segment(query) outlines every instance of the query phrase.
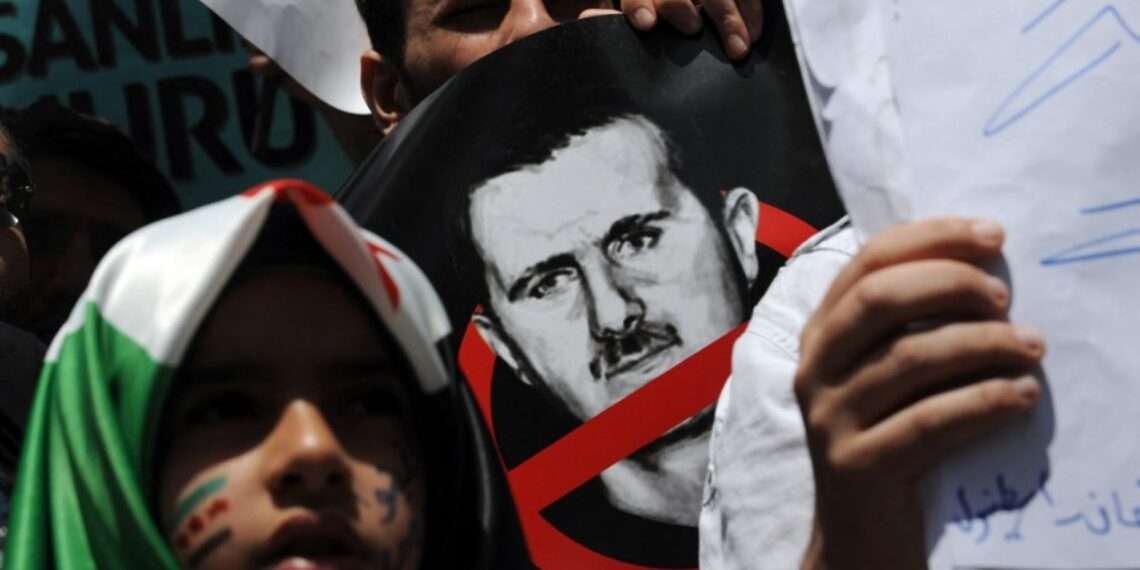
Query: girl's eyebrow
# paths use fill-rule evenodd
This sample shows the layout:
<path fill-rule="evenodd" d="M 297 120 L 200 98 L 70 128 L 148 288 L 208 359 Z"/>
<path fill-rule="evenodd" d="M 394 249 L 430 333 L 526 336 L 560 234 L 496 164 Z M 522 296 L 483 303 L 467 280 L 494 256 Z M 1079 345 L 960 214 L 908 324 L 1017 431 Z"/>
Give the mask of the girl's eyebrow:
<path fill-rule="evenodd" d="M 184 378 L 196 384 L 229 384 L 272 383 L 276 381 L 273 367 L 253 362 L 238 360 L 232 361 L 224 360 L 217 362 L 211 362 L 189 365 L 184 369 Z M 397 366 L 394 361 L 381 352 L 371 354 L 333 357 L 320 361 L 317 367 L 323 374 L 325 382 L 347 381 L 357 379 L 361 377 L 389 373 L 400 373 L 403 369 Z"/>
<path fill-rule="evenodd" d="M 184 372 L 185 378 L 196 384 L 231 384 L 235 383 L 268 382 L 272 380 L 271 375 L 263 368 L 253 363 L 241 362 L 221 362 L 215 363 L 200 364 L 187 366 Z"/>

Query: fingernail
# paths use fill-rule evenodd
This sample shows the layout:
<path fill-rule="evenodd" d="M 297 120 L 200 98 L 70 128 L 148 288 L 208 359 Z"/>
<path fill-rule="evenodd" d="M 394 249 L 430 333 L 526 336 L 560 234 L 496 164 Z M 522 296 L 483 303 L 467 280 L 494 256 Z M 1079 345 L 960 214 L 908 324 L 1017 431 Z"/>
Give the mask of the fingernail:
<path fill-rule="evenodd" d="M 973 229 L 976 236 L 985 243 L 990 244 L 995 244 L 1000 243 L 1004 236 L 1004 232 L 1000 224 L 992 220 L 978 220 L 973 223 Z"/>
<path fill-rule="evenodd" d="M 735 58 L 743 57 L 748 51 L 748 44 L 741 36 L 734 34 L 729 36 L 727 43 L 727 50 L 732 57 Z"/>
<path fill-rule="evenodd" d="M 995 299 L 1001 303 L 1005 303 L 1009 297 L 1009 290 L 1005 283 L 999 278 L 991 276 L 986 276 L 986 285 Z"/>
<path fill-rule="evenodd" d="M 653 13 L 646 8 L 643 7 L 636 10 L 634 14 L 634 22 L 639 29 L 646 31 L 652 28 L 655 23 L 655 18 Z"/>
<path fill-rule="evenodd" d="M 1041 391 L 1040 384 L 1036 378 L 1032 376 L 1023 376 L 1013 381 L 1013 386 L 1016 392 L 1026 400 L 1031 402 L 1036 400 L 1040 395 Z"/>
<path fill-rule="evenodd" d="M 1032 328 L 1019 326 L 1015 330 L 1015 336 L 1027 347 L 1035 351 L 1040 351 L 1044 349 L 1045 340 L 1042 334 L 1037 330 Z"/>

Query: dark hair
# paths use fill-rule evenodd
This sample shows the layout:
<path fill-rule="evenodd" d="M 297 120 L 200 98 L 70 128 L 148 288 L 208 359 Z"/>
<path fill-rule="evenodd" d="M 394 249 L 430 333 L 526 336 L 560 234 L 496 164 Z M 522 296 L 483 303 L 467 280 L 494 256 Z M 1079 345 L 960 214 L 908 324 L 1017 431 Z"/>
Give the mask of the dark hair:
<path fill-rule="evenodd" d="M 124 133 L 105 120 L 75 112 L 52 99 L 43 99 L 21 111 L 6 111 L 3 118 L 9 125 L 12 134 L 22 149 L 27 161 L 34 161 L 39 158 L 60 158 L 74 161 L 110 179 L 123 187 L 141 207 L 147 223 L 182 212 L 181 202 L 172 184 Z"/>
<path fill-rule="evenodd" d="M 403 59 L 407 33 L 403 0 L 355 0 L 359 12 L 364 22 L 373 48 L 384 56 L 392 58 L 398 63 L 402 63 Z"/>

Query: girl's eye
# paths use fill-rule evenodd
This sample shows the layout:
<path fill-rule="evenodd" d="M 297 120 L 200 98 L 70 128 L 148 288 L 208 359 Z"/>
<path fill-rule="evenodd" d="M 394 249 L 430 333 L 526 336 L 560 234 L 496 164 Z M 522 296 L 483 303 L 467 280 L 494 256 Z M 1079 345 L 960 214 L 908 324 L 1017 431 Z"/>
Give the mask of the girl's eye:
<path fill-rule="evenodd" d="M 255 418 L 258 412 L 258 401 L 250 395 L 233 391 L 228 391 L 215 394 L 202 399 L 193 405 L 183 414 L 182 423 L 189 426 L 209 427 L 232 422 L 243 421 Z"/>
<path fill-rule="evenodd" d="M 356 417 L 394 417 L 402 415 L 405 409 L 403 401 L 393 392 L 377 387 L 372 387 L 356 392 L 351 392 L 351 397 L 347 398 L 343 407 L 347 414 Z"/>

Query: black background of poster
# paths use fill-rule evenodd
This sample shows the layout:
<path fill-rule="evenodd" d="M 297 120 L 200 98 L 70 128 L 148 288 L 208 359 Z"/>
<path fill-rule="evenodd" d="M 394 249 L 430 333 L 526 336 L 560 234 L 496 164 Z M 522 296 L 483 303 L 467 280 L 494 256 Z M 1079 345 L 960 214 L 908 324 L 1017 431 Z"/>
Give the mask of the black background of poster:
<path fill-rule="evenodd" d="M 705 165 L 711 187 L 746 186 L 763 201 L 793 214 L 820 230 L 844 215 L 818 140 L 784 18 L 776 2 L 766 6 L 765 34 L 748 61 L 729 64 L 710 23 L 699 38 L 687 38 L 663 26 L 647 35 L 634 32 L 621 16 L 593 18 L 552 29 L 511 45 L 475 63 L 418 106 L 380 146 L 338 193 L 338 198 L 362 225 L 392 241 L 420 265 L 439 291 L 451 319 L 456 352 L 470 316 L 486 293 L 483 278 L 453 245 L 450 217 L 457 196 L 479 180 L 480 163 L 501 144 L 526 144 L 511 135 L 538 115 L 576 112 L 638 112 L 663 128 L 687 160 Z M 697 537 L 695 528 L 651 521 L 616 510 L 605 500 L 598 477 L 542 511 L 545 517 L 568 536 L 598 552 L 631 563 L 667 568 L 697 567 Z M 494 368 L 492 423 L 508 468 L 513 468 L 580 424 L 576 418 L 512 377 L 514 372 L 500 364 Z M 751 299 L 756 301 L 785 259 L 777 252 L 756 244 L 761 267 Z"/>

